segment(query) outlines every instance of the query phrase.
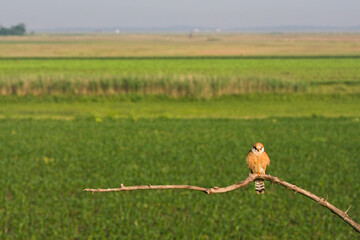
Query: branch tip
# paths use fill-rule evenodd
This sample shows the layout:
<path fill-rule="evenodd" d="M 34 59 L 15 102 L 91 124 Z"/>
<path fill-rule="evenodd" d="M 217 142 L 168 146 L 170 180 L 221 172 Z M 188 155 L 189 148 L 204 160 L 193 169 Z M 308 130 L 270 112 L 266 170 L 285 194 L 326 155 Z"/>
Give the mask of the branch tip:
<path fill-rule="evenodd" d="M 346 215 L 349 215 L 347 213 L 350 209 L 352 205 L 351 204 L 345 212 Z"/>

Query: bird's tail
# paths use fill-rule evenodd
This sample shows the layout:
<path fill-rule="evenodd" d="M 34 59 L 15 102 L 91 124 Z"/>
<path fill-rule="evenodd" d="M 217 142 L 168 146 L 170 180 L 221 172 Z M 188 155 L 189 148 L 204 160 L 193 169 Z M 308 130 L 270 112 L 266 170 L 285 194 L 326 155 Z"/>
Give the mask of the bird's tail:
<path fill-rule="evenodd" d="M 255 189 L 257 194 L 264 194 L 265 192 L 265 185 L 263 180 L 256 180 L 255 183 Z"/>

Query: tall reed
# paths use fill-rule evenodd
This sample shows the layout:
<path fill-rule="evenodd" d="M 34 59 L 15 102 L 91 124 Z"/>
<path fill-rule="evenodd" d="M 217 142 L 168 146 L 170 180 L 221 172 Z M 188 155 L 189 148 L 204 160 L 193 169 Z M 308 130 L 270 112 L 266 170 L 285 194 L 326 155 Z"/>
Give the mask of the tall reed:
<path fill-rule="evenodd" d="M 80 95 L 90 95 L 141 94 L 166 95 L 172 97 L 209 97 L 233 94 L 260 93 L 281 93 L 304 92 L 307 90 L 309 83 L 305 83 L 298 81 L 293 81 L 283 78 L 273 78 L 253 77 L 226 75 L 218 76 L 213 76 L 189 74 L 174 75 L 158 74 L 150 74 L 138 75 L 134 74 L 120 75 L 86 76 L 88 75 L 55 75 L 35 74 L 33 75 L 8 77 L 6 78 L 0 78 L 0 91 L 1 95 L 63 95 L 71 94 Z"/>

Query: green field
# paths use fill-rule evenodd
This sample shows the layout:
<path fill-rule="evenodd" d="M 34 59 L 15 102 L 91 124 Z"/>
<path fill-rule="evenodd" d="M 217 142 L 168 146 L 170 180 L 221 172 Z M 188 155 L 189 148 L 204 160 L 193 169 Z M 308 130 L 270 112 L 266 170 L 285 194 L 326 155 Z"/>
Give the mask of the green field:
<path fill-rule="evenodd" d="M 189 58 L 117 59 L 0 59 L 0 92 L 4 95 L 104 95 L 147 94 L 164 95 L 172 97 L 186 97 L 207 98 L 215 96 L 234 94 L 244 94 L 257 92 L 264 93 L 360 93 L 360 58 L 355 57 L 321 58 L 302 58 L 280 57 L 278 58 Z"/>
<path fill-rule="evenodd" d="M 102 239 L 107 238 L 156 239 L 248 239 L 259 237 L 270 239 L 284 238 L 289 239 L 354 239 L 359 236 L 346 224 L 326 209 L 300 195 L 296 195 L 278 186 L 266 183 L 267 191 L 264 196 L 256 195 L 252 184 L 242 190 L 208 196 L 202 193 L 183 190 L 146 191 L 100 194 L 93 195 L 80 191 L 87 187 L 116 187 L 123 183 L 127 185 L 150 184 L 188 184 L 208 187 L 215 186 L 225 186 L 242 180 L 248 173 L 245 162 L 245 155 L 254 141 L 263 141 L 272 161 L 268 173 L 282 178 L 328 199 L 333 204 L 344 210 L 351 204 L 350 216 L 359 220 L 359 183 L 357 174 L 360 164 L 354 157 L 358 155 L 360 123 L 358 119 L 348 118 L 329 119 L 325 118 L 278 118 L 261 120 L 115 120 L 110 119 L 99 122 L 88 120 L 63 121 L 59 120 L 0 120 L 1 155 L 0 168 L 2 192 L 0 215 L 0 239 L 28 239 L 33 238 L 56 239 Z"/>
<path fill-rule="evenodd" d="M 0 184 L 1 188 L 0 209 L 0 239 L 358 239 L 359 235 L 348 225 L 328 210 L 307 198 L 266 182 L 266 195 L 256 195 L 253 183 L 243 189 L 227 193 L 210 195 L 184 190 L 141 191 L 93 194 L 82 192 L 83 188 L 104 188 L 148 184 L 187 184 L 207 187 L 232 185 L 248 176 L 245 158 L 253 142 L 262 142 L 271 160 L 267 173 L 308 190 L 321 197 L 328 197 L 328 201 L 344 211 L 351 205 L 349 216 L 360 223 L 359 143 L 360 139 L 360 64 L 358 34 L 273 34 L 243 35 L 239 34 L 197 35 L 190 39 L 185 35 L 135 35 L 104 35 L 50 35 L 0 38 Z"/>
<path fill-rule="evenodd" d="M 241 96 L 225 96 L 208 100 L 180 99 L 169 99 L 165 97 L 148 96 L 108 97 L 69 97 L 71 98 L 50 96 L 38 97 L 16 97 L 8 96 L 0 98 L 0 118 L 11 119 L 27 118 L 38 119 L 63 119 L 67 120 L 88 118 L 101 120 L 107 118 L 116 119 L 123 118 L 136 120 L 141 119 L 152 119 L 156 118 L 171 119 L 191 119 L 195 118 L 208 119 L 238 119 L 284 117 L 294 117 L 292 118 L 320 116 L 332 118 L 344 116 L 349 117 L 360 117 L 359 104 L 360 106 L 360 98 L 356 95 L 351 94 L 347 95 L 342 94 L 338 95 L 316 94 L 318 95 L 298 94 L 280 94 L 276 95 L 270 94 L 248 94 Z"/>

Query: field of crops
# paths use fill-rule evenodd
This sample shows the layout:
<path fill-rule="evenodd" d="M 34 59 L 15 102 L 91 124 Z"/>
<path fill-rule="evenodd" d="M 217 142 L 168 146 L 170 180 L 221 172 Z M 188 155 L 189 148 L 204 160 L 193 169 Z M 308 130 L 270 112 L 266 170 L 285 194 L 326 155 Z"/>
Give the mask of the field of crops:
<path fill-rule="evenodd" d="M 201 58 L 109 59 L 22 59 L 0 60 L 0 94 L 5 95 L 105 95 L 147 94 L 164 95 L 172 97 L 187 97 L 206 98 L 217 96 L 235 94 L 262 93 L 360 93 L 360 58 L 354 57 L 328 58 L 286 58 Z"/>
<path fill-rule="evenodd" d="M 187 35 L 160 35 L 88 35 L 70 36 L 50 35 L 0 38 L 0 239 L 356 239 L 360 236 L 348 225 L 329 211 L 309 199 L 266 181 L 266 195 L 256 195 L 253 183 L 242 189 L 223 194 L 207 195 L 186 190 L 160 190 L 91 194 L 81 191 L 85 188 L 102 188 L 148 184 L 188 184 L 206 187 L 225 186 L 241 181 L 248 175 L 245 158 L 253 142 L 262 142 L 272 162 L 267 172 L 328 199 L 328 201 L 344 211 L 351 205 L 349 216 L 360 223 L 360 183 L 358 179 L 360 139 L 360 60 L 359 34 L 296 34 L 244 35 L 239 34 L 196 35 L 190 40 Z"/>
<path fill-rule="evenodd" d="M 61 121 L 51 120 L 0 120 L 1 155 L 0 168 L 2 192 L 0 212 L 0 239 L 28 239 L 35 238 L 68 239 L 72 238 L 89 239 L 119 238 L 142 239 L 174 239 L 232 239 L 262 237 L 268 239 L 306 239 L 310 238 L 341 239 L 347 238 L 354 239 L 358 236 L 349 226 L 318 204 L 275 185 L 267 184 L 267 193 L 262 196 L 256 195 L 252 184 L 242 190 L 208 196 L 202 193 L 182 190 L 147 191 L 99 194 L 92 195 L 81 191 L 85 187 L 116 187 L 123 183 L 127 185 L 150 184 L 190 184 L 208 187 L 215 186 L 225 186 L 242 180 L 248 173 L 245 162 L 245 155 L 254 141 L 263 141 L 272 161 L 268 172 L 327 198 L 332 203 L 344 210 L 351 204 L 350 216 L 359 220 L 359 183 L 356 172 L 360 165 L 357 160 L 360 125 L 358 119 L 352 118 L 327 119 L 323 118 L 274 118 L 263 120 L 108 120 L 100 122 L 88 120 Z"/>

